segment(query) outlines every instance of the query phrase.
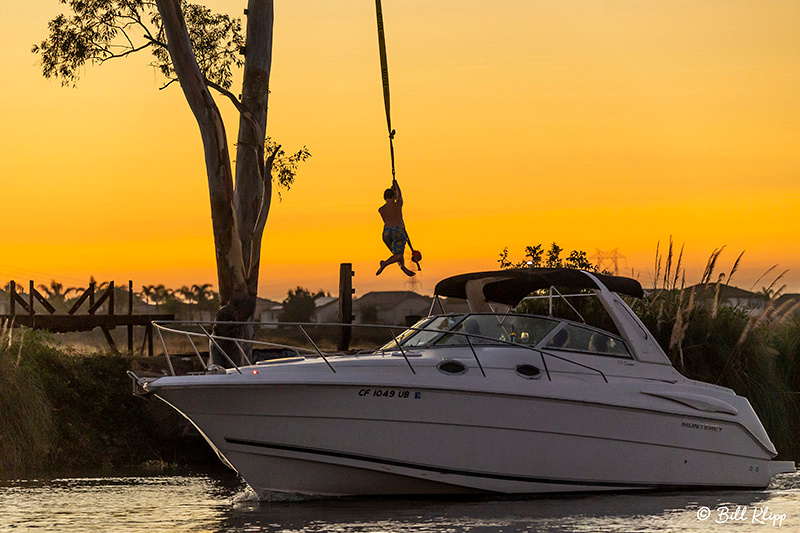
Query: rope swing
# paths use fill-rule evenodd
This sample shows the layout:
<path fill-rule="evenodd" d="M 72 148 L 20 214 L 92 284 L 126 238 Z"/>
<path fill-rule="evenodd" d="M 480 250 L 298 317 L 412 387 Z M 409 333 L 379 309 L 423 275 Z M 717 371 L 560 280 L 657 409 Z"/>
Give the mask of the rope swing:
<path fill-rule="evenodd" d="M 392 181 L 392 187 L 399 189 L 397 185 L 396 178 L 395 158 L 393 141 L 396 131 L 392 128 L 391 119 L 390 91 L 384 27 L 381 0 L 376 0 L 376 12 L 379 50 L 384 101 L 389 141 L 391 163 Z M 410 239 L 406 232 L 406 241 L 412 253 L 411 257 L 412 261 L 417 265 L 417 270 L 421 270 L 420 262 L 422 258 L 421 252 L 413 248 Z M 382 262 L 381 272 L 384 267 Z"/>
<path fill-rule="evenodd" d="M 392 179 L 396 178 L 393 140 L 396 133 L 391 124 L 390 101 L 390 90 L 388 72 L 388 68 L 385 39 L 385 35 L 381 4 L 381 0 L 376 0 L 376 9 L 378 36 L 379 50 L 381 66 L 381 72 L 385 109 L 389 139 L 391 161 Z"/>

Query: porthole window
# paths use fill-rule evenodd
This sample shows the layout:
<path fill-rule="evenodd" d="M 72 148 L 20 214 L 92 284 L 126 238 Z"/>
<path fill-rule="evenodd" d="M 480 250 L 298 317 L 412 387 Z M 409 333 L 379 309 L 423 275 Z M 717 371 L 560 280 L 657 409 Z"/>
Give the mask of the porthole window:
<path fill-rule="evenodd" d="M 438 369 L 442 372 L 446 374 L 454 375 L 458 375 L 466 373 L 467 369 L 465 365 L 462 362 L 454 360 L 444 360 L 438 364 Z"/>
<path fill-rule="evenodd" d="M 541 370 L 537 367 L 533 365 L 529 364 L 521 364 L 516 366 L 515 370 L 517 374 L 524 378 L 529 379 L 536 378 L 541 374 Z"/>

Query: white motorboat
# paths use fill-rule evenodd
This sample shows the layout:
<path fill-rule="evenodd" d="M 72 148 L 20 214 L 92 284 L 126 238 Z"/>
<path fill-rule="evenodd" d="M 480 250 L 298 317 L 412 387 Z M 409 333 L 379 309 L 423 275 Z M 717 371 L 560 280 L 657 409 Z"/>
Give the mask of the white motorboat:
<path fill-rule="evenodd" d="M 528 269 L 464 274 L 438 283 L 436 295 L 468 299 L 470 312 L 431 315 L 372 352 L 348 355 L 325 354 L 313 346 L 307 354 L 226 369 L 213 368 L 203 375 L 134 378 L 135 393 L 153 395 L 172 406 L 195 425 L 223 461 L 238 472 L 260 496 L 270 491 L 327 495 L 448 494 L 467 493 L 543 493 L 605 490 L 766 487 L 775 474 L 794 471 L 794 463 L 771 460 L 778 454 L 749 402 L 729 389 L 685 378 L 673 366 L 657 343 L 619 294 L 642 296 L 642 288 L 635 280 L 566 269 Z M 574 320 L 498 311 L 515 305 L 532 292 L 553 287 L 587 290 L 596 294 L 614 325 L 605 330 Z M 163 323 L 158 330 L 201 337 L 219 347 L 224 343 L 204 330 L 194 333 Z"/>

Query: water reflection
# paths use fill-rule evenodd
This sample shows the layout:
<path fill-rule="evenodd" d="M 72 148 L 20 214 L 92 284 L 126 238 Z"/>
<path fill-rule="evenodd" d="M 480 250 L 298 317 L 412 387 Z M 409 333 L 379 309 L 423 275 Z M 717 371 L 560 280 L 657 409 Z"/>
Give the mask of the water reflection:
<path fill-rule="evenodd" d="M 29 530 L 71 532 L 97 531 L 112 532 L 153 531 L 310 533 L 315 532 L 450 532 L 457 533 L 531 531 L 556 532 L 610 532 L 653 531 L 676 532 L 726 531 L 736 525 L 736 531 L 769 531 L 774 527 L 770 521 L 753 523 L 753 513 L 758 510 L 787 515 L 780 528 L 797 531 L 800 526 L 800 475 L 784 475 L 769 491 L 617 494 L 527 498 L 463 499 L 422 498 L 416 499 L 320 499 L 298 498 L 287 501 L 252 502 L 246 499 L 246 486 L 230 475 L 194 476 L 68 478 L 45 481 L 21 481 L 0 485 L 0 531 L 20 531 Z M 698 519 L 698 509 L 709 508 L 709 517 L 705 520 Z M 738 508 L 743 519 L 733 521 L 733 511 Z M 723 508 L 730 509 L 730 514 L 720 514 Z"/>
<path fill-rule="evenodd" d="M 697 509 L 703 505 L 716 509 L 724 504 L 753 507 L 764 503 L 771 495 L 761 492 L 683 494 L 592 495 L 484 500 L 411 500 L 385 499 L 253 504 L 232 509 L 221 525 L 220 531 L 283 532 L 376 532 L 391 531 L 414 532 L 457 532 L 544 531 L 548 532 L 647 531 L 707 531 L 697 519 Z M 800 501 L 795 501 L 796 508 L 800 512 Z"/>

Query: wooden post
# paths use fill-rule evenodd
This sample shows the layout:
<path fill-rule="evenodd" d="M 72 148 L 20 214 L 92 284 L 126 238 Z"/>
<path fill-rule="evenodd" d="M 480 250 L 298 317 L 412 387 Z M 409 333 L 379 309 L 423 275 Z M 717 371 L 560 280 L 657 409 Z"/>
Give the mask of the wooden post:
<path fill-rule="evenodd" d="M 115 297 L 115 285 L 114 281 L 110 281 L 107 289 L 108 295 L 108 315 L 112 317 L 115 313 L 114 305 L 115 303 L 114 295 Z"/>
<path fill-rule="evenodd" d="M 353 313 L 352 296 L 355 291 L 352 287 L 352 279 L 355 274 L 352 270 L 352 264 L 348 263 L 341 263 L 340 268 L 339 298 L 338 321 L 342 324 L 352 324 L 354 318 Z M 341 326 L 338 350 L 345 351 L 349 349 L 352 333 L 352 328 L 347 326 Z"/>
<path fill-rule="evenodd" d="M 16 313 L 15 309 L 16 305 L 16 285 L 15 281 L 11 280 L 10 283 L 10 288 L 9 292 L 10 298 L 10 313 L 13 317 Z"/>
<path fill-rule="evenodd" d="M 111 336 L 109 328 L 102 326 L 101 329 L 113 353 L 118 353 L 118 350 L 112 336 Z"/>
<path fill-rule="evenodd" d="M 45 309 L 47 311 L 52 315 L 57 311 L 43 295 L 37 290 L 32 286 L 31 289 L 31 293 L 36 300 L 38 300 Z"/>
<path fill-rule="evenodd" d="M 128 293 L 129 291 L 128 312 L 129 316 L 133 314 L 133 281 L 129 279 Z M 132 354 L 133 352 L 133 326 L 129 325 L 127 329 L 128 337 L 128 352 Z"/>
<path fill-rule="evenodd" d="M 153 340 L 153 328 L 152 323 L 146 326 L 146 334 L 148 345 L 148 355 L 152 357 L 154 355 Z"/>
<path fill-rule="evenodd" d="M 95 283 L 93 280 L 91 283 L 90 281 L 89 292 L 89 314 L 94 314 L 94 311 L 90 308 L 92 308 L 95 302 Z"/>
<path fill-rule="evenodd" d="M 145 352 L 147 341 L 147 327 L 145 326 L 144 334 L 143 334 L 141 347 L 140 354 L 143 358 L 145 356 Z"/>
<path fill-rule="evenodd" d="M 29 284 L 29 308 L 28 310 L 30 315 L 34 315 L 35 313 L 33 305 L 34 305 L 34 281 L 30 279 Z"/>

